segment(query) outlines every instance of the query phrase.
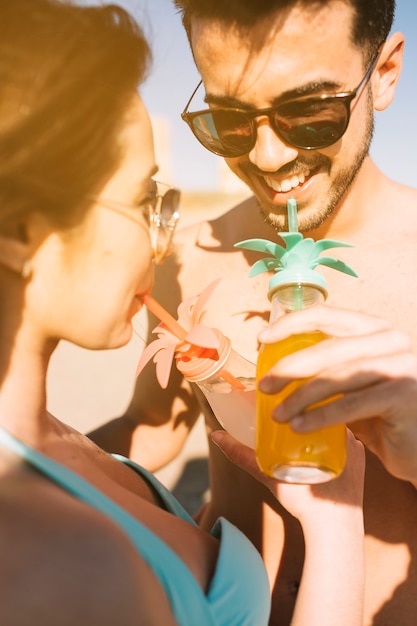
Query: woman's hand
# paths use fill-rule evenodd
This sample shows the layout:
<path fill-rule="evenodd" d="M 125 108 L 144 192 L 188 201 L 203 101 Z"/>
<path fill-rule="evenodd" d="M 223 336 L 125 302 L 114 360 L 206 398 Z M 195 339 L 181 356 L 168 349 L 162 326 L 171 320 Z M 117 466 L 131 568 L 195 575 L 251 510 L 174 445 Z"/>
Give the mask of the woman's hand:
<path fill-rule="evenodd" d="M 347 462 L 344 470 L 338 478 L 319 485 L 298 485 L 282 482 L 266 475 L 262 472 L 257 463 L 254 451 L 236 440 L 225 431 L 216 431 L 212 433 L 212 439 L 232 462 L 249 473 L 266 486 L 286 509 L 305 526 L 314 526 L 327 523 L 326 516 L 332 517 L 348 507 L 357 509 L 361 513 L 362 509 L 365 462 L 365 456 L 363 446 L 348 429 L 347 434 Z"/>
<path fill-rule="evenodd" d="M 254 451 L 240 443 L 224 431 L 214 431 L 211 437 L 230 460 L 267 486 L 284 507 L 301 522 L 305 543 L 305 556 L 302 577 L 290 626 L 305 626 L 309 624 L 351 626 L 363 623 L 364 576 L 365 568 L 364 559 L 363 488 L 364 484 L 365 457 L 363 445 L 347 430 L 347 462 L 344 470 L 338 478 L 319 485 L 300 485 L 281 482 L 262 473 L 257 464 Z"/>
<path fill-rule="evenodd" d="M 273 394 L 281 391 L 291 380 L 303 378 L 307 381 L 277 407 L 273 414 L 274 419 L 283 423 L 288 421 L 296 432 L 306 432 L 333 424 L 347 423 L 370 450 L 377 454 L 388 470 L 397 477 L 417 483 L 417 358 L 412 352 L 409 338 L 391 327 L 385 320 L 368 315 L 325 306 L 308 309 L 285 316 L 259 335 L 260 342 L 269 343 L 277 342 L 291 335 L 319 330 L 333 338 L 282 358 L 259 383 L 263 392 Z M 310 406 L 341 393 L 333 402 L 309 409 Z"/>

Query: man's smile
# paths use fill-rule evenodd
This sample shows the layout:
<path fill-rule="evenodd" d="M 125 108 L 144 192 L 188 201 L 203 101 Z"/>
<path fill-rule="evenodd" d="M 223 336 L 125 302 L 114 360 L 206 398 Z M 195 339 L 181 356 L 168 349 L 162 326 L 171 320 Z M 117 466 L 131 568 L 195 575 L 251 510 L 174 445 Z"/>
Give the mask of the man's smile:
<path fill-rule="evenodd" d="M 306 180 L 310 177 L 311 169 L 305 169 L 296 174 L 292 174 L 291 176 L 287 176 L 278 180 L 269 176 L 264 176 L 264 180 L 266 184 L 276 192 L 288 192 L 304 184 Z"/>

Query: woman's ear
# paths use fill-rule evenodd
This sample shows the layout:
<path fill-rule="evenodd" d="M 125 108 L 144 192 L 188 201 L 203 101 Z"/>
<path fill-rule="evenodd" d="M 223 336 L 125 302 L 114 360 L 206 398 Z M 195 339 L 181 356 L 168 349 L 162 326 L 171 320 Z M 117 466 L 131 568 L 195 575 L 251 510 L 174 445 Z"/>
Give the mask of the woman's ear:
<path fill-rule="evenodd" d="M 40 242 L 45 235 L 44 225 L 42 224 L 43 228 L 39 228 L 39 222 L 44 222 L 35 213 L 31 213 L 17 218 L 10 218 L 0 224 L 0 265 L 25 279 L 29 278 L 32 272 L 32 265 L 31 260 Z"/>
<path fill-rule="evenodd" d="M 390 105 L 394 98 L 396 87 L 401 73 L 404 47 L 404 36 L 401 32 L 396 32 L 382 45 L 380 57 L 378 61 L 375 73 L 375 80 L 373 81 L 374 109 L 380 111 L 386 109 Z"/>
<path fill-rule="evenodd" d="M 56 236 L 57 227 L 52 224 L 48 217 L 41 212 L 33 211 L 15 219 L 10 219 L 6 222 L 0 223 L 0 265 L 17 274 L 27 280 L 35 269 L 36 264 L 37 254 L 47 240 L 54 236 L 56 241 L 60 238 Z"/>
<path fill-rule="evenodd" d="M 25 279 L 29 278 L 31 274 L 31 261 L 32 247 L 28 242 L 24 242 L 7 234 L 0 233 L 0 266 L 1 266 L 19 275 Z"/>

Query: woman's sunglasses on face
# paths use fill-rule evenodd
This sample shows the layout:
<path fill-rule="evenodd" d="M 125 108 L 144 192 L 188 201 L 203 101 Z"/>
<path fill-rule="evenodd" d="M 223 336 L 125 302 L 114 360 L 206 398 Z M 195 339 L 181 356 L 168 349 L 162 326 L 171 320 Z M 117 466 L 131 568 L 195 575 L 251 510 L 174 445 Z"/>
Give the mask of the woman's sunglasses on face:
<path fill-rule="evenodd" d="M 175 230 L 180 215 L 179 211 L 179 207 L 181 192 L 177 189 L 168 186 L 152 179 L 151 181 L 149 194 L 144 201 L 137 205 L 129 205 L 98 196 L 91 196 L 91 199 L 102 207 L 117 213 L 138 223 L 137 214 L 139 208 L 142 212 L 149 226 L 154 261 L 158 265 L 162 263 L 172 250 L 172 243 Z"/>
<path fill-rule="evenodd" d="M 351 91 L 331 94 L 323 94 L 316 96 L 302 96 L 269 108 L 246 110 L 235 108 L 216 108 L 194 112 L 187 112 L 190 104 L 202 82 L 195 89 L 181 116 L 188 125 L 199 142 L 208 150 L 220 156 L 228 158 L 237 157 L 247 154 L 254 148 L 257 138 L 257 117 L 267 116 L 272 129 L 284 143 L 298 149 L 311 150 L 329 147 L 338 141 L 343 135 L 348 127 L 351 111 L 351 103 L 358 94 L 360 95 L 370 78 L 379 56 L 379 50 L 364 76 L 357 87 Z"/>

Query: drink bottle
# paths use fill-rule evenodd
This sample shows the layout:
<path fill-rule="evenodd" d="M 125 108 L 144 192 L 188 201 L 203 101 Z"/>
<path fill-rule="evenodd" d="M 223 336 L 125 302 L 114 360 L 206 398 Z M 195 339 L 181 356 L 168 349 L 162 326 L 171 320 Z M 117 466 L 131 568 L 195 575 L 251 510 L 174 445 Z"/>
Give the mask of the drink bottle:
<path fill-rule="evenodd" d="M 343 424 L 324 428 L 308 433 L 295 433 L 289 424 L 282 424 L 273 420 L 272 412 L 275 407 L 304 383 L 304 378 L 290 382 L 279 394 L 266 394 L 256 389 L 256 454 L 258 463 L 263 472 L 278 479 L 289 482 L 309 484 L 325 482 L 336 477 L 342 472 L 346 459 L 346 429 Z M 235 246 L 268 253 L 270 257 L 256 262 L 250 271 L 252 276 L 264 271 L 275 271 L 270 281 L 268 296 L 271 302 L 270 323 L 274 323 L 282 316 L 324 302 L 327 297 L 326 279 L 315 269 L 317 265 L 322 264 L 354 276 L 355 272 L 346 264 L 331 257 L 318 257 L 326 248 L 351 246 L 345 243 L 332 240 L 322 240 L 315 242 L 310 238 L 305 240 L 296 227 L 296 201 L 288 202 L 290 232 L 279 233 L 286 246 L 265 240 L 255 239 L 240 242 Z M 258 382 L 281 358 L 330 338 L 320 331 L 316 331 L 294 335 L 273 344 L 263 344 L 259 350 L 256 377 Z M 335 397 L 324 401 L 332 401 Z"/>
<path fill-rule="evenodd" d="M 345 426 L 341 424 L 324 428 L 308 433 L 295 433 L 290 425 L 275 422 L 270 417 L 274 408 L 303 383 L 302 379 L 291 382 L 284 390 L 277 394 L 265 394 L 258 390 L 256 406 L 256 452 L 258 463 L 264 472 L 281 480 L 300 483 L 313 483 L 324 482 L 339 475 L 344 468 L 346 457 L 346 437 Z M 271 295 L 272 305 L 271 322 L 276 321 L 280 315 L 290 314 L 294 309 L 294 300 L 298 304 L 297 308 L 307 308 L 323 301 L 325 297 L 323 291 L 312 284 L 299 283 L 277 288 Z M 320 342 L 328 337 L 319 331 L 294 335 L 274 344 L 263 344 L 260 349 L 257 362 L 257 381 L 262 378 L 278 360 L 292 353 Z"/>
<path fill-rule="evenodd" d="M 256 365 L 243 357 L 232 348 L 230 339 L 224 335 L 217 329 L 212 329 L 218 338 L 217 354 L 215 360 L 211 355 L 205 356 L 196 356 L 184 360 L 176 358 L 176 367 L 188 381 L 196 384 L 204 395 L 219 422 L 231 435 L 244 444 L 253 448 L 255 447 L 255 414 L 256 392 Z"/>
<path fill-rule="evenodd" d="M 163 389 L 167 387 L 173 362 L 179 371 L 188 381 L 197 385 L 203 394 L 221 425 L 241 442 L 253 448 L 255 447 L 255 411 L 256 365 L 237 353 L 232 347 L 230 339 L 219 330 L 202 324 L 206 303 L 219 281 L 216 280 L 205 288 L 201 293 L 182 302 L 178 308 L 178 320 L 174 319 L 150 294 L 144 297 L 145 306 L 162 322 L 153 330 L 159 337 L 147 346 L 141 356 L 137 370 L 138 375 L 152 357 L 155 363 L 157 379 Z"/>

